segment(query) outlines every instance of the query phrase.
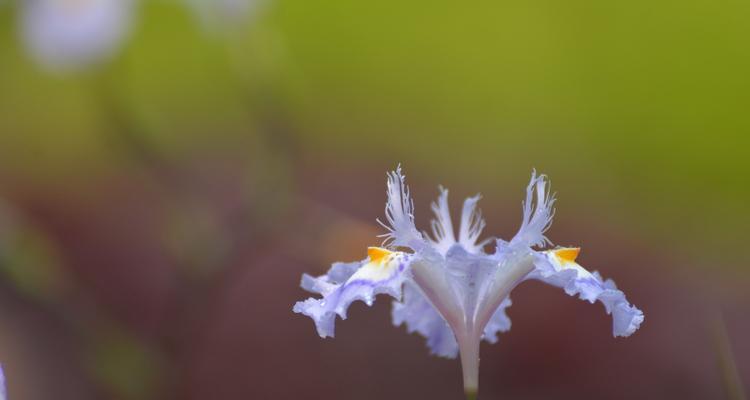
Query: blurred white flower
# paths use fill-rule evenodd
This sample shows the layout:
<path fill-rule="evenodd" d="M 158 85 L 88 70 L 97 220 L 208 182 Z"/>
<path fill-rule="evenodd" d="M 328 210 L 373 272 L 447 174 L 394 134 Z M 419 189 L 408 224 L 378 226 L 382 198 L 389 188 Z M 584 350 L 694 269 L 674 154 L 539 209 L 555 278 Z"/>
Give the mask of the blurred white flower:
<path fill-rule="evenodd" d="M 23 0 L 21 4 L 22 20 L 20 26 L 22 37 L 29 52 L 33 59 L 46 69 L 57 71 L 65 71 L 78 69 L 107 60 L 113 55 L 129 32 L 132 23 L 134 0 Z"/>
<path fill-rule="evenodd" d="M 188 4 L 192 9 L 205 29 L 209 31 L 219 31 L 238 26 L 249 20 L 265 1 L 263 0 L 187 0 Z"/>

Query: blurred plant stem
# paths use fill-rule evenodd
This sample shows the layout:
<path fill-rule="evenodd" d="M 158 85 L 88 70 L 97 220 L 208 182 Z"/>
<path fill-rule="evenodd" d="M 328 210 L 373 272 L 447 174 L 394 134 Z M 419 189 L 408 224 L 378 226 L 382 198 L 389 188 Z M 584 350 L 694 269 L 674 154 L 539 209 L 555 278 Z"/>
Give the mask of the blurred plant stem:
<path fill-rule="evenodd" d="M 170 371 L 165 365 L 167 361 L 163 359 L 163 355 L 149 343 L 131 332 L 126 327 L 109 320 L 96 320 L 89 321 L 86 342 L 88 346 L 87 350 L 88 364 L 91 373 L 106 390 L 116 394 L 120 398 L 127 400 L 132 399 L 150 399 L 157 398 L 160 389 L 159 384 Z"/>
<path fill-rule="evenodd" d="M 167 174 L 167 176 L 156 176 L 165 183 L 171 182 L 175 178 L 170 174 L 165 161 L 144 137 L 146 133 L 142 127 L 138 126 L 137 121 L 129 113 L 123 101 L 116 92 L 113 85 L 116 79 L 116 71 L 111 68 L 104 68 L 92 74 L 89 83 L 91 95 L 99 106 L 100 115 L 110 126 L 110 139 L 113 143 L 113 149 L 123 149 L 125 158 L 131 161 L 135 161 L 147 166 L 152 174 Z"/>
<path fill-rule="evenodd" d="M 466 400 L 477 400 L 478 398 L 478 396 L 477 391 L 467 391 L 465 392 L 466 396 Z"/>
<path fill-rule="evenodd" d="M 720 370 L 727 396 L 727 399 L 734 400 L 745 400 L 746 396 L 744 390 L 742 381 L 739 374 L 733 353 L 729 336 L 727 332 L 725 320 L 719 310 L 716 315 L 717 315 L 712 327 L 712 332 Z"/>

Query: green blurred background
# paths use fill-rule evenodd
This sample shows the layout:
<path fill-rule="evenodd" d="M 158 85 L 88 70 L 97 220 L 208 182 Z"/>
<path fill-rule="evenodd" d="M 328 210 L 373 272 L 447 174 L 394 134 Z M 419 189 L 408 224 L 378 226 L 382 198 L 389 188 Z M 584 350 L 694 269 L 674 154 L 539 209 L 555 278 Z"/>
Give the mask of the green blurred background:
<path fill-rule="evenodd" d="M 611 340 L 604 315 L 573 300 L 560 311 L 584 324 L 545 338 L 530 321 L 548 313 L 532 288 L 519 295 L 531 308 L 506 336 L 519 335 L 515 348 L 484 355 L 483 382 L 506 376 L 485 391 L 522 398 L 671 398 L 721 398 L 732 384 L 722 383 L 723 367 L 750 385 L 750 347 L 738 341 L 750 334 L 750 270 L 746 251 L 750 196 L 750 117 L 750 2 L 691 0 L 679 2 L 513 1 L 448 2 L 269 0 L 242 18 L 207 30 L 180 1 L 138 2 L 132 30 L 110 60 L 72 72 L 49 71 L 30 58 L 19 33 L 21 2 L 0 2 L 0 323 L 0 349 L 12 399 L 73 398 L 322 398 L 381 398 L 444 398 L 461 398 L 458 365 L 429 358 L 417 339 L 388 326 L 385 300 L 375 322 L 362 307 L 351 322 L 369 336 L 393 330 L 409 350 L 409 362 L 399 361 L 388 343 L 353 351 L 357 329 L 339 331 L 345 344 L 318 340 L 311 325 L 289 311 L 294 300 L 305 296 L 297 287 L 300 272 L 322 273 L 330 262 L 362 258 L 365 245 L 377 244 L 375 218 L 383 214 L 385 172 L 401 163 L 414 189 L 418 221 L 426 228 L 428 206 L 438 183 L 453 188 L 457 199 L 481 190 L 489 234 L 511 235 L 519 220 L 522 191 L 533 167 L 549 175 L 559 199 L 557 221 L 549 236 L 557 244 L 583 245 L 583 263 L 615 279 L 646 314 L 643 330 L 624 342 Z M 341 357 L 372 359 L 376 388 L 346 374 L 346 362 L 331 363 L 334 353 Z M 716 361 L 711 325 L 723 317 L 728 354 L 738 362 Z M 406 364 L 424 373 L 445 374 L 446 389 L 420 387 L 403 375 L 415 373 Z M 596 355 L 559 352 L 562 346 L 597 347 Z M 528 358 L 549 364 L 532 383 L 538 363 L 511 364 Z M 596 338 L 586 337 L 586 317 L 596 320 Z M 579 379 L 599 381 L 587 389 L 571 384 Z M 409 390 L 384 389 L 392 378 Z M 521 300 L 515 299 L 511 319 L 522 313 Z M 305 340 L 292 351 L 285 342 Z M 553 302 L 565 296 L 550 289 Z"/>

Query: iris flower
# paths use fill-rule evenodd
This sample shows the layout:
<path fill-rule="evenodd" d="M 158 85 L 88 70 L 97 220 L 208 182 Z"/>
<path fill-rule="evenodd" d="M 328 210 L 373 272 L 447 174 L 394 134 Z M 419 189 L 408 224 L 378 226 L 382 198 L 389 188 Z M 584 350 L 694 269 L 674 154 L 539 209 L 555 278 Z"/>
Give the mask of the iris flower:
<path fill-rule="evenodd" d="M 453 359 L 460 354 L 466 398 L 476 398 L 478 387 L 480 341 L 496 343 L 498 332 L 509 331 L 511 323 L 505 311 L 511 304 L 509 294 L 519 284 L 528 280 L 538 280 L 563 289 L 566 294 L 594 303 L 601 302 L 606 312 L 612 315 L 614 336 L 628 336 L 638 329 L 644 318 L 642 311 L 631 305 L 612 280 L 603 280 L 598 272 L 589 272 L 577 263 L 578 247 L 551 247 L 551 242 L 544 235 L 553 220 L 555 198 L 550 192 L 547 177 L 533 173 L 526 192 L 520 229 L 510 241 L 495 239 L 479 240 L 485 224 L 477 207 L 480 195 L 464 200 L 457 238 L 454 231 L 448 205 L 448 191 L 440 187 L 439 199 L 431 206 L 436 218 L 432 222 L 432 235 L 422 233 L 415 227 L 412 201 L 400 168 L 388 174 L 387 185 L 386 223 L 381 223 L 387 230 L 383 247 L 368 247 L 366 259 L 349 263 L 334 263 L 327 274 L 317 277 L 303 274 L 301 287 L 322 297 L 297 302 L 292 310 L 312 318 L 321 338 L 334 337 L 335 316 L 346 319 L 347 309 L 353 301 L 360 300 L 371 306 L 378 293 L 393 296 L 392 318 L 394 326 L 406 325 L 407 330 L 424 336 L 432 354 Z M 495 240 L 495 251 L 487 252 L 485 247 Z"/>

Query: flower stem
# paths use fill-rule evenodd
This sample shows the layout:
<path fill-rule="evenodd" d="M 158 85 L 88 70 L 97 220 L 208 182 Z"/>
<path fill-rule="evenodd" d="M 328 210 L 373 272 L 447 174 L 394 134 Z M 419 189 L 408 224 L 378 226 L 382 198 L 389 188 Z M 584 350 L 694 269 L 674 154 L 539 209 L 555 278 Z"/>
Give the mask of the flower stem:
<path fill-rule="evenodd" d="M 479 382 L 479 354 L 481 337 L 470 331 L 466 335 L 462 335 L 458 340 L 462 367 L 464 388 L 467 395 L 467 399 L 476 399 Z"/>

